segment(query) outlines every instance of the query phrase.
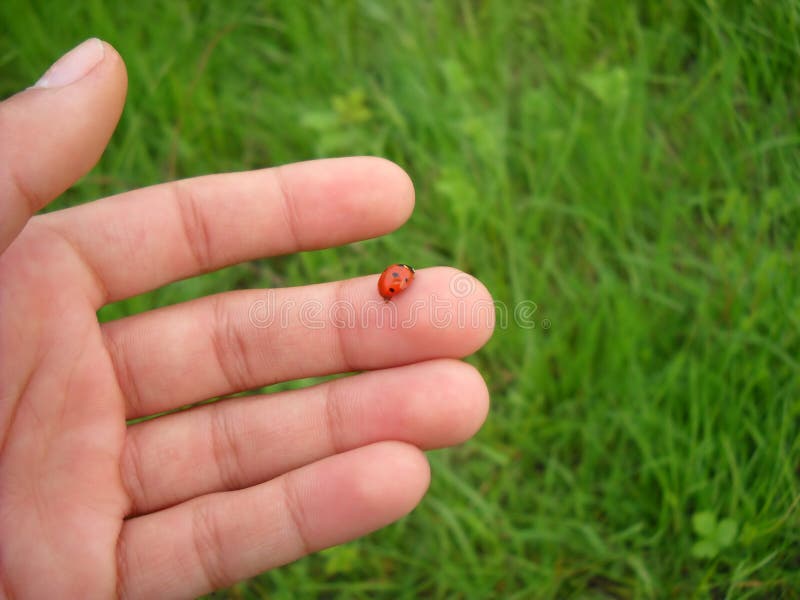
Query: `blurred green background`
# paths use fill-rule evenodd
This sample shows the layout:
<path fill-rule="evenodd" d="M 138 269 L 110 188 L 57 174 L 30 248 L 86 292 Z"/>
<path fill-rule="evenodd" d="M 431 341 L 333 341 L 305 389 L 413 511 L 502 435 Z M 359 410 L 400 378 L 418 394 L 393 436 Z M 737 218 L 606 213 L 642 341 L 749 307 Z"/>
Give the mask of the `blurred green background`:
<path fill-rule="evenodd" d="M 458 448 L 429 453 L 434 478 L 429 494 L 410 516 L 385 530 L 245 582 L 219 594 L 239 598 L 566 598 L 800 598 L 800 277 L 797 270 L 800 247 L 800 6 L 799 2 L 478 0 L 269 2 L 5 2 L 0 5 L 2 97 L 31 84 L 61 53 L 93 34 L 115 45 L 127 62 L 131 89 L 120 126 L 99 166 L 59 202 L 61 206 L 179 177 L 264 166 L 326 156 L 375 154 L 402 164 L 417 184 L 417 209 L 408 224 L 389 237 L 350 246 L 233 267 L 106 308 L 105 319 L 232 288 L 303 284 L 377 272 L 398 257 L 420 267 L 449 263 L 477 275 L 503 303 L 536 302 L 535 329 L 520 329 L 511 319 L 471 361 L 486 375 L 493 397 L 492 413 L 478 437 Z"/>

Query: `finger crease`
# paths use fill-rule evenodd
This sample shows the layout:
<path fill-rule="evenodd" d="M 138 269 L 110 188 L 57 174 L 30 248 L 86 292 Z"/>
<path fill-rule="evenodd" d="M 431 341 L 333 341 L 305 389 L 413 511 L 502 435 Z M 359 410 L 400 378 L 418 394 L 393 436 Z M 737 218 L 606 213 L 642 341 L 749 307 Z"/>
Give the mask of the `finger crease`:
<path fill-rule="evenodd" d="M 99 308 L 103 306 L 109 302 L 111 297 L 110 293 L 102 277 L 97 269 L 83 252 L 78 244 L 73 241 L 70 237 L 42 220 L 37 220 L 37 224 L 43 227 L 55 235 L 66 244 L 73 252 L 75 256 L 83 266 L 93 281 L 95 289 L 100 293 L 100 298 L 92 304 Z"/>
<path fill-rule="evenodd" d="M 8 173 L 11 184 L 17 190 L 18 194 L 26 204 L 29 216 L 34 214 L 46 203 L 41 200 L 38 194 L 34 193 L 30 187 L 23 183 L 23 179 L 13 167 L 9 167 Z"/>
<path fill-rule="evenodd" d="M 346 425 L 341 403 L 342 397 L 338 390 L 339 385 L 336 381 L 328 383 L 325 398 L 325 403 L 324 410 L 329 442 L 333 454 L 337 454 L 343 451 L 342 434 L 345 430 Z"/>
<path fill-rule="evenodd" d="M 199 562 L 200 568 L 209 585 L 209 589 L 214 590 L 224 587 L 230 580 L 223 569 L 223 547 L 221 534 L 217 520 L 212 515 L 212 511 L 207 500 L 198 502 L 193 512 L 192 527 L 192 536 L 194 544 L 194 550 Z"/>
<path fill-rule="evenodd" d="M 127 591 L 128 587 L 127 583 L 130 576 L 130 560 L 129 551 L 123 524 L 123 531 L 121 531 L 116 544 L 116 566 L 117 570 L 116 577 L 117 582 L 116 586 L 117 594 L 117 598 L 121 600 L 128 597 Z"/>
<path fill-rule="evenodd" d="M 274 170 L 275 178 L 279 189 L 284 219 L 287 230 L 291 238 L 294 252 L 303 248 L 300 239 L 298 227 L 298 220 L 295 203 L 295 199 L 287 183 L 281 167 L 276 167 Z"/>
<path fill-rule="evenodd" d="M 198 269 L 204 273 L 213 270 L 213 255 L 210 229 L 199 202 L 194 192 L 194 186 L 175 181 L 173 190 L 186 243 Z"/>
<path fill-rule="evenodd" d="M 215 357 L 228 386 L 227 393 L 231 393 L 246 390 L 255 379 L 247 361 L 247 347 L 242 334 L 232 321 L 226 303 L 222 301 L 221 296 L 212 296 L 214 320 L 211 336 Z"/>
<path fill-rule="evenodd" d="M 290 475 L 285 475 L 282 480 L 284 503 L 286 511 L 295 530 L 297 539 L 300 545 L 301 551 L 303 555 L 310 554 L 313 550 L 308 537 L 305 531 L 305 524 L 307 521 L 300 499 L 298 498 L 296 488 L 290 483 Z"/>
<path fill-rule="evenodd" d="M 231 422 L 229 406 L 216 404 L 209 407 L 212 412 L 210 423 L 211 430 L 210 434 L 212 446 L 212 451 L 220 480 L 225 489 L 232 490 L 242 488 L 242 475 L 244 471 L 242 467 L 242 459 L 234 428 Z"/>
<path fill-rule="evenodd" d="M 122 482 L 129 499 L 130 505 L 128 511 L 128 515 L 138 514 L 139 510 L 147 505 L 146 496 L 146 489 L 141 468 L 141 454 L 138 442 L 134 441 L 136 438 L 136 434 L 129 431 L 127 435 L 121 463 L 122 467 Z"/>
<path fill-rule="evenodd" d="M 141 395 L 136 380 L 131 374 L 131 370 L 128 361 L 128 354 L 122 351 L 114 335 L 110 334 L 105 327 L 101 327 L 101 332 L 107 352 L 119 386 L 128 406 L 127 412 L 129 418 L 134 418 L 145 414 L 142 404 Z"/>
<path fill-rule="evenodd" d="M 348 344 L 346 336 L 347 326 L 339 326 L 334 323 L 332 325 L 336 335 L 335 351 L 339 360 L 334 364 L 341 364 L 343 367 L 342 371 L 347 372 L 351 372 L 355 370 L 353 363 L 349 356 Z M 346 305 L 343 291 L 347 282 L 343 280 L 338 282 L 334 291 L 334 306 Z M 355 323 L 355 327 L 358 327 L 358 323 Z"/>

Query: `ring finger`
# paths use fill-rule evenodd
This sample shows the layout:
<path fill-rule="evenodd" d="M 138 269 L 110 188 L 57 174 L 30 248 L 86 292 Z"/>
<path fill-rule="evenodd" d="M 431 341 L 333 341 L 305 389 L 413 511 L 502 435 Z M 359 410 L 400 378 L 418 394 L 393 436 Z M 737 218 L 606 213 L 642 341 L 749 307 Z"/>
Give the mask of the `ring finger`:
<path fill-rule="evenodd" d="M 309 388 L 257 397 L 232 399 L 130 426 L 122 460 L 122 475 L 132 501 L 129 515 L 148 513 L 208 493 L 239 489 L 258 484 L 326 457 L 380 441 L 403 441 L 425 450 L 459 443 L 470 437 L 484 421 L 488 407 L 488 392 L 480 374 L 468 364 L 453 360 L 438 360 L 342 378 Z"/>

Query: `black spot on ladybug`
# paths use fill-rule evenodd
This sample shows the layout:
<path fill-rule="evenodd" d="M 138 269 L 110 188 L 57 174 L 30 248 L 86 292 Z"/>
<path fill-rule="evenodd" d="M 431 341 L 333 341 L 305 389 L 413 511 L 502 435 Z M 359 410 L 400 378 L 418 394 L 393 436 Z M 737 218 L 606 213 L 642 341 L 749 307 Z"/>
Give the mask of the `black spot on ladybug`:
<path fill-rule="evenodd" d="M 403 280 L 406 282 L 408 282 L 408 278 L 407 277 Z"/>
<path fill-rule="evenodd" d="M 390 292 L 394 293 L 395 291 L 395 289 L 390 287 L 389 290 Z"/>
<path fill-rule="evenodd" d="M 400 276 L 399 275 L 397 272 L 393 272 L 392 275 L 392 277 L 396 278 Z"/>

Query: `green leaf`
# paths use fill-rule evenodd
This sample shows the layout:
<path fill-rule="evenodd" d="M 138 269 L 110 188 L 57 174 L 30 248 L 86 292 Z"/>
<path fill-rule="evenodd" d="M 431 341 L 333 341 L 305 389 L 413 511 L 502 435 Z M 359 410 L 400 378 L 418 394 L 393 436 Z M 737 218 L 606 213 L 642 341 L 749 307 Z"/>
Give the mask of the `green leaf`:
<path fill-rule="evenodd" d="M 719 549 L 716 543 L 709 539 L 703 539 L 692 545 L 691 554 L 696 558 L 714 558 L 718 553 Z"/>
<path fill-rule="evenodd" d="M 715 538 L 720 548 L 723 548 L 731 545 L 736 538 L 738 530 L 738 523 L 733 519 L 728 518 L 721 521 L 717 526 Z"/>
<path fill-rule="evenodd" d="M 325 575 L 345 574 L 351 572 L 358 566 L 360 558 L 358 545 L 344 545 L 334 547 L 327 549 L 324 553 L 327 559 L 325 566 Z"/>
<path fill-rule="evenodd" d="M 743 545 L 747 546 L 753 543 L 756 539 L 760 537 L 761 531 L 755 526 L 749 523 L 745 523 L 742 528 L 741 533 L 739 536 L 739 543 Z"/>
<path fill-rule="evenodd" d="M 692 518 L 692 522 L 694 530 L 700 537 L 711 537 L 715 532 L 717 525 L 717 519 L 715 514 L 709 511 L 703 511 L 694 514 Z"/>
<path fill-rule="evenodd" d="M 599 69 L 592 72 L 586 73 L 580 76 L 580 81 L 595 97 L 600 102 L 604 105 L 612 107 L 620 106 L 626 102 L 629 94 L 629 77 L 627 71 L 620 67 L 615 67 L 609 70 Z"/>
<path fill-rule="evenodd" d="M 331 111 L 309 111 L 300 116 L 300 122 L 302 126 L 318 132 L 322 132 L 335 129 L 338 123 L 337 115 Z"/>

